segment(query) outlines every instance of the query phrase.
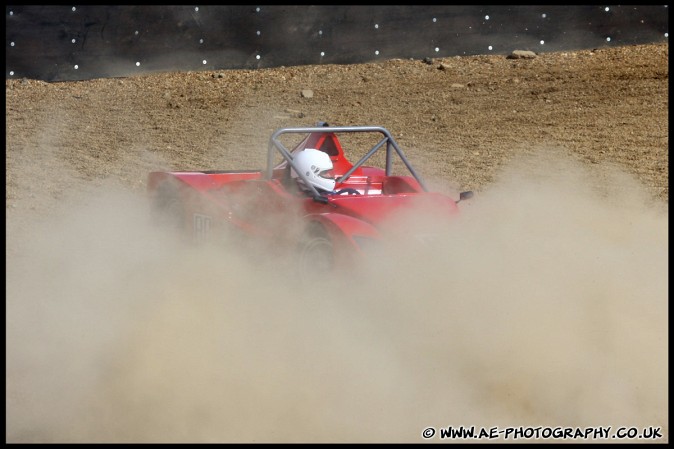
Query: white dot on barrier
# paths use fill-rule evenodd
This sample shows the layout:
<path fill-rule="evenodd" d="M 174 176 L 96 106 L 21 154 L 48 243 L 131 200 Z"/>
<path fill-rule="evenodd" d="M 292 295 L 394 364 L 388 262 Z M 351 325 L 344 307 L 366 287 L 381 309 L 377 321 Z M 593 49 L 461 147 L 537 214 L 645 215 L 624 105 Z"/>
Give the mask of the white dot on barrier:
<path fill-rule="evenodd" d="M 256 12 L 260 12 L 261 8 L 259 7 L 257 7 L 256 10 Z"/>
<path fill-rule="evenodd" d="M 14 75 L 14 71 L 10 71 L 9 73 L 11 77 L 12 76 Z"/>
<path fill-rule="evenodd" d="M 74 45 L 76 43 L 76 39 L 73 38 L 71 41 Z"/>
<path fill-rule="evenodd" d="M 379 55 L 379 51 L 377 49 L 375 52 L 375 55 Z"/>
<path fill-rule="evenodd" d="M 542 39 L 540 42 L 540 45 L 544 45 L 545 43 L 544 39 L 543 41 Z"/>
<path fill-rule="evenodd" d="M 437 22 L 437 18 L 433 18 L 432 20 L 435 24 Z"/>
<path fill-rule="evenodd" d="M 665 33 L 664 36 L 666 38 L 668 38 L 668 33 Z"/>
<path fill-rule="evenodd" d="M 15 44 L 16 43 L 12 42 L 11 41 L 10 46 L 14 47 L 12 46 L 15 46 Z"/>
<path fill-rule="evenodd" d="M 195 12 L 198 12 L 199 11 L 199 7 L 195 7 Z"/>
<path fill-rule="evenodd" d="M 439 52 L 439 47 L 435 47 L 434 51 L 435 49 L 435 52 Z"/>
<path fill-rule="evenodd" d="M 607 37 L 606 40 L 608 42 L 612 41 L 611 40 L 611 37 Z"/>
<path fill-rule="evenodd" d="M 325 52 L 322 51 L 320 54 L 321 57 L 325 56 Z"/>
<path fill-rule="evenodd" d="M 198 41 L 200 42 L 198 43 L 203 44 L 204 41 L 203 38 Z"/>
<path fill-rule="evenodd" d="M 136 62 L 135 64 L 136 66 L 140 66 L 140 62 Z"/>
<path fill-rule="evenodd" d="M 322 35 L 323 33 L 322 29 L 321 31 L 320 29 L 318 32 L 319 35 Z"/>
<path fill-rule="evenodd" d="M 256 59 L 258 60 L 262 58 L 261 57 L 260 55 L 256 55 Z"/>
<path fill-rule="evenodd" d="M 605 7 L 605 10 L 604 8 L 605 12 L 609 12 L 610 8 L 609 7 Z"/>
<path fill-rule="evenodd" d="M 135 36 L 136 34 L 136 37 L 139 33 L 140 32 L 136 30 L 134 33 Z"/>
<path fill-rule="evenodd" d="M 72 7 L 72 11 L 75 12 L 76 11 L 76 7 Z"/>
<path fill-rule="evenodd" d="M 547 15 L 544 13 L 542 14 L 542 18 L 546 18 Z"/>
<path fill-rule="evenodd" d="M 378 23 L 377 25 L 376 23 L 374 26 L 375 29 L 378 29 L 379 27 Z"/>
<path fill-rule="evenodd" d="M 206 65 L 204 64 L 207 64 L 207 60 L 203 60 L 202 63 L 202 64 Z"/>
<path fill-rule="evenodd" d="M 259 37 L 261 35 L 261 31 L 257 30 L 259 31 L 256 31 L 256 33 Z"/>
<path fill-rule="evenodd" d="M 80 67 L 78 65 L 74 65 L 74 69 L 76 70 Z"/>
<path fill-rule="evenodd" d="M 489 15 L 486 15 L 485 18 L 485 20 L 489 20 L 490 19 Z"/>
<path fill-rule="evenodd" d="M 12 16 L 13 15 L 13 11 L 9 11 L 9 15 Z"/>
<path fill-rule="evenodd" d="M 491 46 L 492 45 L 488 46 L 488 50 L 490 51 L 494 48 Z"/>

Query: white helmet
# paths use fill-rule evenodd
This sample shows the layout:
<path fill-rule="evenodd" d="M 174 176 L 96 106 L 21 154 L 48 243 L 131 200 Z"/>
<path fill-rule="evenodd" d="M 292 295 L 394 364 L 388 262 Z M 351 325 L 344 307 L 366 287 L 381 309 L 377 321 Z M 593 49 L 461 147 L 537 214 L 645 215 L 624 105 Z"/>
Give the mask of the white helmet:
<path fill-rule="evenodd" d="M 328 154 L 324 152 L 315 149 L 307 148 L 300 152 L 294 157 L 293 161 L 297 169 L 301 171 L 312 185 L 319 189 L 330 192 L 334 190 L 336 182 L 334 177 L 333 168 L 333 164 Z M 290 174 L 294 178 L 299 178 L 293 169 Z M 301 177 L 298 181 L 302 182 Z"/>

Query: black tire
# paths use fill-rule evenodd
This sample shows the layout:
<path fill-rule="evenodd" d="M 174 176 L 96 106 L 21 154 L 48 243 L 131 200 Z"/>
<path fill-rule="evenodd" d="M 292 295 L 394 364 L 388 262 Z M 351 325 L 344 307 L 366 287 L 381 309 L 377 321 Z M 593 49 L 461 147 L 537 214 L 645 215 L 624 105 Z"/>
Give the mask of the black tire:
<path fill-rule="evenodd" d="M 181 203 L 177 186 L 169 182 L 163 182 L 157 189 L 152 199 L 152 220 L 156 225 L 177 230 L 182 230 L 185 225 L 185 220 L 183 207 Z"/>
<path fill-rule="evenodd" d="M 315 282 L 331 275 L 334 268 L 334 250 L 332 242 L 325 232 L 322 228 L 316 227 L 305 234 L 300 243 L 298 253 L 298 274 L 301 282 L 304 284 Z"/>

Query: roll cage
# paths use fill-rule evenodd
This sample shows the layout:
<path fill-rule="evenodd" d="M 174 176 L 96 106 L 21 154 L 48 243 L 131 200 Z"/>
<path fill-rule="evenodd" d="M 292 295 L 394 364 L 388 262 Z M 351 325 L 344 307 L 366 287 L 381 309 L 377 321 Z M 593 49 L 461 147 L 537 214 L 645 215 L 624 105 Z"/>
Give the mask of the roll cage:
<path fill-rule="evenodd" d="M 336 133 L 379 133 L 384 137 L 377 143 L 362 157 L 342 175 L 337 180 L 338 184 L 343 183 L 375 153 L 385 146 L 385 176 L 391 176 L 394 152 L 398 155 L 400 159 L 424 191 L 428 190 L 420 175 L 416 172 L 391 134 L 387 129 L 377 126 L 332 126 L 320 125 L 313 127 L 301 127 L 281 128 L 275 131 L 270 138 L 268 149 L 267 167 L 265 173 L 265 180 L 272 180 L 274 173 L 274 169 L 280 166 L 274 164 L 276 153 L 280 153 L 287 164 L 294 169 L 297 174 L 311 191 L 315 200 L 326 203 L 327 198 L 321 195 L 301 171 L 297 170 L 293 160 L 292 152 L 311 147 L 307 145 L 312 141 L 318 141 L 322 135 L 330 134 L 336 137 Z M 280 140 L 281 136 L 287 134 L 308 134 L 291 152 L 286 148 Z M 337 143 L 337 150 L 343 158 L 341 146 Z"/>

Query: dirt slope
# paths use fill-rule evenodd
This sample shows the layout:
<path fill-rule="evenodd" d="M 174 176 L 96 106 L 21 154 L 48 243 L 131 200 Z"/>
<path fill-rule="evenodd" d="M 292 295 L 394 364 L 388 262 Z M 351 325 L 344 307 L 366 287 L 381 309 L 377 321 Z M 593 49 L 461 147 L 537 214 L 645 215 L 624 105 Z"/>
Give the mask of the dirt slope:
<path fill-rule="evenodd" d="M 285 126 L 307 126 L 323 120 L 335 125 L 379 125 L 388 128 L 427 178 L 448 180 L 462 189 L 483 190 L 507 161 L 519 154 L 554 147 L 588 164 L 614 163 L 638 177 L 656 199 L 668 200 L 668 44 L 656 44 L 581 51 L 538 54 L 534 59 L 509 59 L 503 56 L 453 57 L 429 61 L 395 60 L 372 64 L 283 67 L 274 69 L 213 72 L 164 73 L 123 79 L 100 79 L 81 82 L 47 83 L 28 79 L 6 81 L 6 208 L 13 210 L 47 210 L 63 195 L 105 179 L 142 192 L 147 171 L 158 169 L 214 169 L 255 168 L 263 166 L 267 139 L 274 129 Z"/>

